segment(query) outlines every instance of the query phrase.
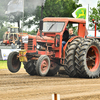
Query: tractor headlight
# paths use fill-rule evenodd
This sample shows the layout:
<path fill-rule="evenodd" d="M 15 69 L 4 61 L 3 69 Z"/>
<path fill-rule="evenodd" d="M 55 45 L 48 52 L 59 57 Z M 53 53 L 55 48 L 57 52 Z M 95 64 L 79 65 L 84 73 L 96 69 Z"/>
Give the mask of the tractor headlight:
<path fill-rule="evenodd" d="M 36 48 L 39 49 L 40 48 L 40 44 L 39 46 L 38 42 Z"/>

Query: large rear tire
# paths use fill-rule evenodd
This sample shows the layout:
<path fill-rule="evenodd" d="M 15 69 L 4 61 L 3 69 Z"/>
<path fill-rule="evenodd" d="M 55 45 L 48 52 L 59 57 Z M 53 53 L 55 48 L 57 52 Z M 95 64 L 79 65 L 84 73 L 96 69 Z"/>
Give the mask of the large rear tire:
<path fill-rule="evenodd" d="M 48 56 L 46 55 L 42 55 L 38 58 L 36 66 L 36 71 L 38 75 L 42 76 L 46 76 L 50 68 L 50 60 Z"/>
<path fill-rule="evenodd" d="M 10 72 L 11 71 L 13 73 L 14 73 L 18 72 L 21 66 L 21 62 L 20 62 L 18 57 L 17 57 L 19 53 L 14 51 L 15 52 L 11 52 L 8 57 L 7 61 L 7 65 Z"/>
<path fill-rule="evenodd" d="M 80 76 L 81 77 L 88 77 L 92 78 L 99 77 L 100 71 L 100 66 L 99 62 L 100 58 L 100 50 L 99 41 L 96 39 L 85 39 L 84 41 L 80 46 L 77 51 L 77 59 L 75 60 L 76 64 L 76 66 L 75 66 L 77 70 L 77 72 Z"/>
<path fill-rule="evenodd" d="M 65 52 L 65 64 L 68 66 L 65 66 L 65 70 L 67 74 L 71 77 L 77 77 L 78 76 L 75 66 L 75 56 L 76 50 L 78 46 L 82 40 L 82 38 L 77 38 L 73 40 L 68 46 Z"/>
<path fill-rule="evenodd" d="M 28 74 L 34 76 L 32 75 L 36 75 L 36 68 L 35 70 L 36 67 L 32 61 L 31 61 L 24 63 L 24 67 L 25 69 Z"/>

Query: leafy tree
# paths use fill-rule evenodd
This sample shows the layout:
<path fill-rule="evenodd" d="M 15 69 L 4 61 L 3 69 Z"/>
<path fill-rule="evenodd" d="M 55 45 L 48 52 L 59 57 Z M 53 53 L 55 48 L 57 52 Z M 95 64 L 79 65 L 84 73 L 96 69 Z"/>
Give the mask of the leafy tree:
<path fill-rule="evenodd" d="M 82 6 L 81 4 L 78 5 L 74 2 L 76 1 L 70 0 L 46 0 L 43 11 L 43 17 L 72 17 L 72 11 L 73 13 L 75 9 L 76 11 L 76 8 Z M 38 6 L 35 11 L 33 15 L 36 17 L 32 19 L 34 20 L 30 20 L 29 22 L 23 24 L 25 25 L 29 25 L 30 28 L 32 24 L 33 26 L 33 24 L 36 25 L 38 25 L 37 29 L 39 26 L 39 21 L 41 17 L 41 6 Z"/>
<path fill-rule="evenodd" d="M 34 30 L 30 31 L 24 31 L 22 32 L 26 33 L 33 35 L 36 35 L 38 33 Z"/>
<path fill-rule="evenodd" d="M 80 4 L 78 5 L 74 2 L 77 1 L 78 3 L 78 0 L 46 0 L 44 7 L 43 13 L 43 17 L 72 17 L 72 12 L 78 7 L 83 6 Z M 42 0 L 24 0 L 24 20 L 25 20 L 30 17 L 33 16 L 34 16 L 36 17 L 31 20 L 28 21 L 30 22 L 24 23 L 24 25 L 28 25 L 28 27 L 31 27 L 31 25 L 38 25 L 37 29 L 39 26 L 39 21 L 41 17 L 41 8 L 40 3 L 41 5 Z M 3 21 L 9 21 L 9 19 L 7 15 L 5 13 L 7 10 L 8 3 L 12 0 L 3 0 L 3 3 L 2 0 L 0 0 L 0 25 L 1 29 L 3 27 L 2 24 L 3 23 L 5 22 Z M 22 17 L 18 17 L 15 21 L 22 20 Z M 31 32 L 27 32 L 31 34 L 33 34 L 37 32 L 34 30 Z"/>
<path fill-rule="evenodd" d="M 96 22 L 100 22 L 100 1 L 98 1 L 96 9 L 95 7 L 91 8 L 90 14 L 89 17 L 89 22 L 90 20 L 89 28 L 90 26 L 93 30 L 94 28 L 94 23 L 92 21 L 93 18 Z M 97 28 L 98 29 L 100 29 L 100 23 L 98 23 Z"/>

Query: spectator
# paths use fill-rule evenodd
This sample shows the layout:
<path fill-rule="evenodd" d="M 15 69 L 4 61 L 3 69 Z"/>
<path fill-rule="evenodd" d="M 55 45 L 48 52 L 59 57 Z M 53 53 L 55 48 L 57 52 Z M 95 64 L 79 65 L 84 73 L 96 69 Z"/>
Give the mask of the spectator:
<path fill-rule="evenodd" d="M 20 46 L 17 48 L 21 48 L 21 43 L 22 39 L 21 41 L 21 36 L 20 36 L 17 42 L 17 46 Z"/>
<path fill-rule="evenodd" d="M 15 41 L 12 41 L 11 46 L 12 49 L 17 49 L 17 45 L 16 45 Z"/>

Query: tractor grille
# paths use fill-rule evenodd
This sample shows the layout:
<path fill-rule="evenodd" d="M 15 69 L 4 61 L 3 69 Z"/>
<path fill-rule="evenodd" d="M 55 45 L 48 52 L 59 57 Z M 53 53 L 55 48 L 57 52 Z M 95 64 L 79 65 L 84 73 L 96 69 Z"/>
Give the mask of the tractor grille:
<path fill-rule="evenodd" d="M 28 43 L 27 48 L 28 50 L 32 50 L 33 48 L 33 39 L 28 39 Z M 24 43 L 21 44 L 21 49 L 26 49 Z"/>
<path fill-rule="evenodd" d="M 28 39 L 28 50 L 32 50 L 33 46 L 33 39 Z"/>

